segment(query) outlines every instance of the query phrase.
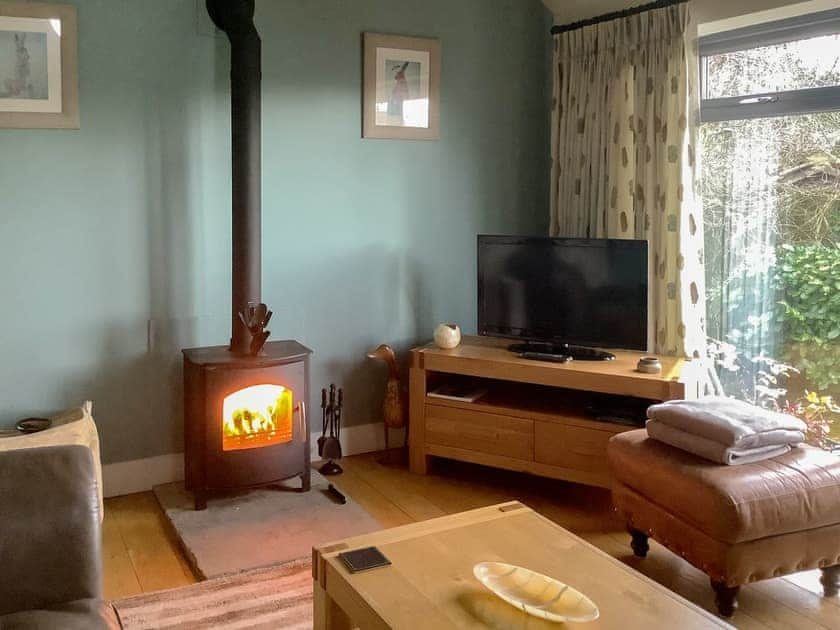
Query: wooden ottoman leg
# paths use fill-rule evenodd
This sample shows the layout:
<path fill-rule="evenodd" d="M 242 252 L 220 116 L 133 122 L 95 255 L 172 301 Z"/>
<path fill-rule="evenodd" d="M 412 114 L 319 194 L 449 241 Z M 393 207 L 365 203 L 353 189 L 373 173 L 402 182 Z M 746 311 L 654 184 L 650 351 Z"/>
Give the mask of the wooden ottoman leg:
<path fill-rule="evenodd" d="M 832 566 L 821 568 L 822 575 L 821 578 L 821 583 L 823 587 L 825 597 L 832 597 L 837 596 L 840 592 L 840 565 L 836 565 Z"/>
<path fill-rule="evenodd" d="M 631 543 L 631 547 L 636 557 L 645 558 L 649 550 L 648 535 L 638 530 L 631 528 L 627 528 L 632 538 Z"/>
<path fill-rule="evenodd" d="M 730 617 L 734 614 L 738 607 L 737 597 L 740 590 L 740 586 L 728 587 L 725 583 L 712 580 L 711 585 L 715 593 L 715 602 L 721 616 L 726 617 Z"/>

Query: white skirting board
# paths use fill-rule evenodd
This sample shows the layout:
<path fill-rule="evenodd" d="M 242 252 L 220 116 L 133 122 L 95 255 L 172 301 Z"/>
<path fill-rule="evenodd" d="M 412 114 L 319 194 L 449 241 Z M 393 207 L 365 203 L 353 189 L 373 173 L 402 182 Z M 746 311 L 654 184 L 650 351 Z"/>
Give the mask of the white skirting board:
<path fill-rule="evenodd" d="M 161 484 L 184 479 L 183 453 L 170 454 L 104 465 L 103 470 L 103 491 L 106 498 L 151 490 L 153 486 Z"/>
<path fill-rule="evenodd" d="M 154 485 L 183 480 L 184 476 L 183 453 L 170 454 L 104 465 L 103 470 L 103 489 L 105 498 L 151 490 Z M 341 436 L 342 451 L 345 456 L 380 450 L 385 448 L 383 423 L 379 422 L 349 427 L 342 429 Z M 391 447 L 403 445 L 404 431 L 392 430 L 389 437 Z M 320 434 L 312 434 L 312 460 L 318 460 L 316 441 Z"/>

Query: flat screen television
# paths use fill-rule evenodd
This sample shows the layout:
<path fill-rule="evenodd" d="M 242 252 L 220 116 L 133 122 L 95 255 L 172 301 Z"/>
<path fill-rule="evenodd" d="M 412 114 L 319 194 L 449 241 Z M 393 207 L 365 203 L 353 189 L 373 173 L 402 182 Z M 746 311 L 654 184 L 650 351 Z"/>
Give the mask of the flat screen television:
<path fill-rule="evenodd" d="M 591 347 L 646 350 L 648 338 L 648 246 L 647 241 L 496 236 L 479 235 L 478 241 L 478 334 L 539 342 L 564 343 Z"/>

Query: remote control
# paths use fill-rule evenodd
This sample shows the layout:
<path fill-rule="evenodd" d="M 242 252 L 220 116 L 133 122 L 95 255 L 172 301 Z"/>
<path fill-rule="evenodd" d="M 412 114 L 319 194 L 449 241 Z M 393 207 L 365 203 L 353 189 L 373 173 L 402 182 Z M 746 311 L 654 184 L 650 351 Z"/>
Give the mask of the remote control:
<path fill-rule="evenodd" d="M 509 351 L 521 356 L 524 354 L 534 355 L 539 354 L 546 354 L 565 355 L 570 356 L 573 360 L 592 361 L 606 361 L 615 360 L 616 356 L 612 353 L 600 349 L 562 343 L 528 342 L 526 343 L 518 343 L 508 346 Z"/>
<path fill-rule="evenodd" d="M 572 356 L 547 353 L 533 352 L 525 352 L 519 355 L 522 358 L 530 360 L 535 360 L 556 363 L 567 363 L 573 360 Z"/>

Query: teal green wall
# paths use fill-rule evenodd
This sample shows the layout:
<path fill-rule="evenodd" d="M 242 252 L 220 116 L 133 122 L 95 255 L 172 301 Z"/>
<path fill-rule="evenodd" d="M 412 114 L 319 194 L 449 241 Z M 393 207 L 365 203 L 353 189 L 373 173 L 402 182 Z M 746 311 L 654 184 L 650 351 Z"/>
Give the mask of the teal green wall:
<path fill-rule="evenodd" d="M 459 321 L 467 332 L 475 329 L 475 238 L 477 233 L 541 233 L 547 231 L 548 133 L 548 63 L 545 46 L 550 19 L 539 0 L 263 0 L 257 2 L 257 25 L 263 38 L 263 299 L 274 309 L 273 338 L 296 338 L 314 349 L 313 391 L 333 381 L 346 388 L 348 424 L 364 424 L 377 418 L 383 368 L 363 358 L 365 350 L 385 341 L 401 349 L 428 338 L 437 321 Z M 225 343 L 229 335 L 230 228 L 228 44 L 212 27 L 199 0 L 78 0 L 81 130 L 0 130 L 0 425 L 93 399 L 106 464 L 181 450 L 180 347 Z M 367 31 L 438 37 L 442 46 L 441 141 L 418 142 L 360 140 L 361 33 Z"/>

